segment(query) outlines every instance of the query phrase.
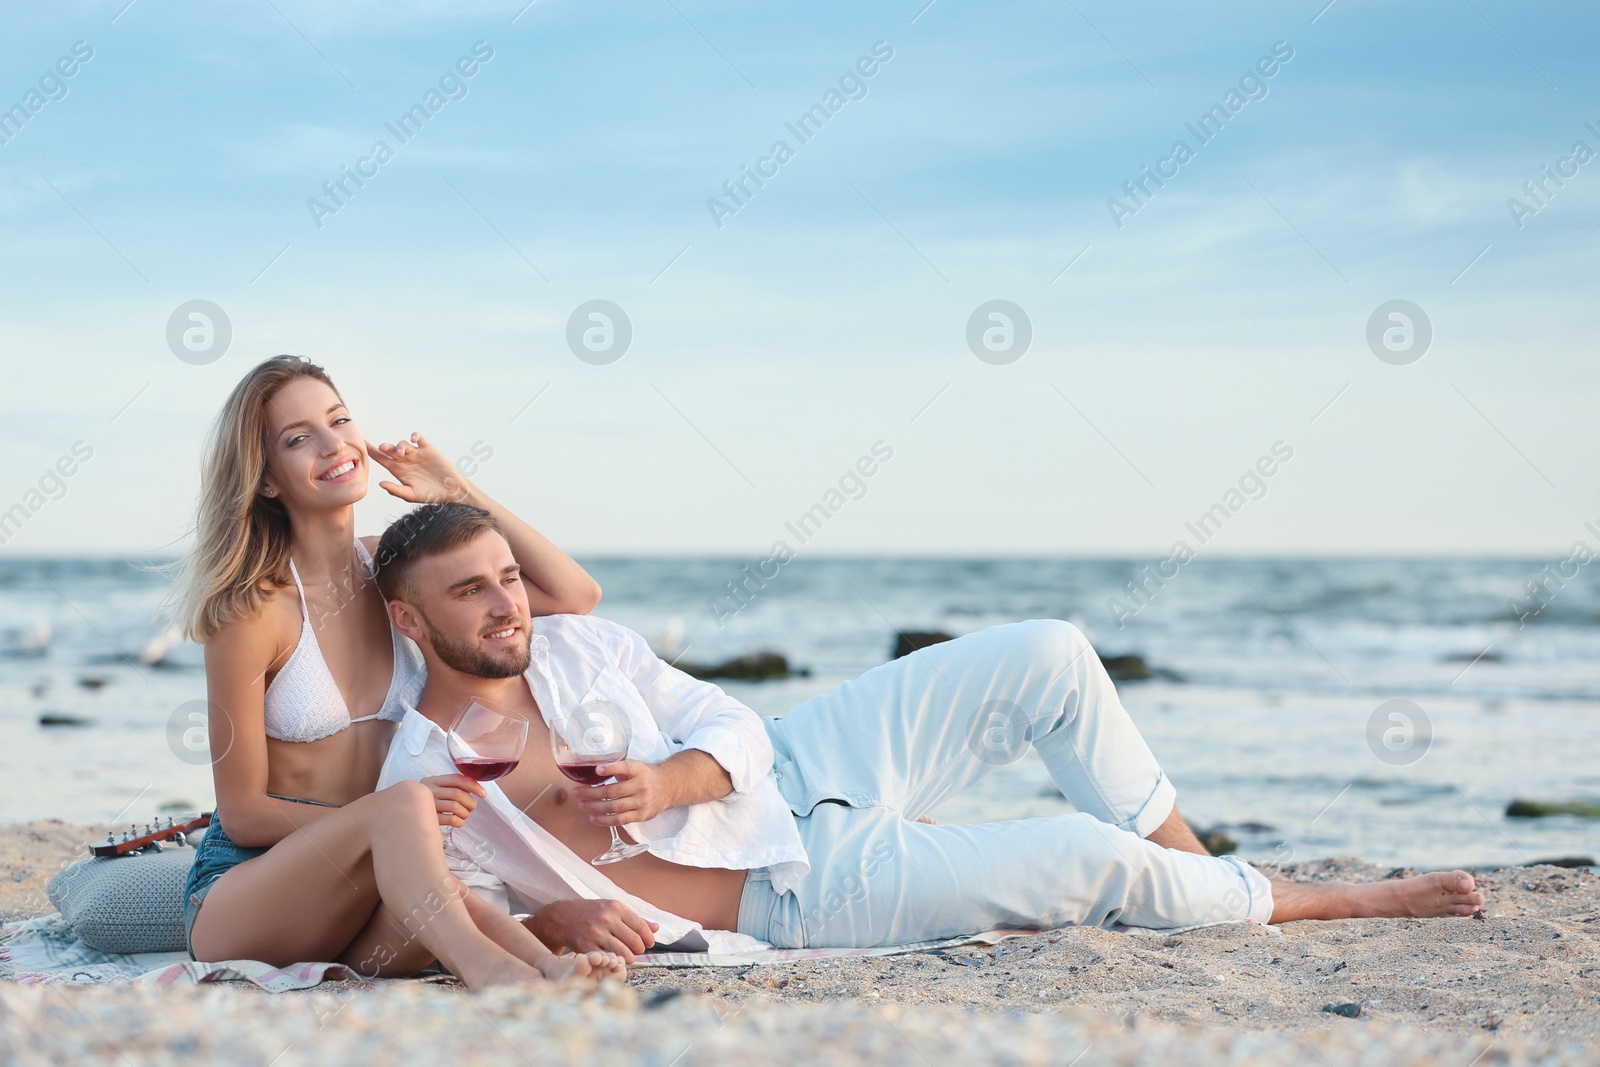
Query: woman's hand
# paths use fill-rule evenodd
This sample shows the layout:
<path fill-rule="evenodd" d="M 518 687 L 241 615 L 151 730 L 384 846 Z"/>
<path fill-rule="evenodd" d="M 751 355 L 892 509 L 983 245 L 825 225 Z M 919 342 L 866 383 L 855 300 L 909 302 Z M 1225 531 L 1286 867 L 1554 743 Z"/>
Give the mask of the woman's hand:
<path fill-rule="evenodd" d="M 668 793 L 667 784 L 659 766 L 631 759 L 596 765 L 595 773 L 614 778 L 618 781 L 594 786 L 575 786 L 573 791 L 578 807 L 588 815 L 592 823 L 603 826 L 618 826 L 650 820 L 674 804 Z"/>
<path fill-rule="evenodd" d="M 369 441 L 365 442 L 368 456 L 399 480 L 381 481 L 378 486 L 392 495 L 413 504 L 464 502 L 471 488 L 470 483 L 443 454 L 419 433 L 413 433 L 409 440 L 394 444 L 384 443 L 375 446 Z"/>
<path fill-rule="evenodd" d="M 421 779 L 421 783 L 429 788 L 433 794 L 440 825 L 447 827 L 461 827 L 475 808 L 480 797 L 486 796 L 486 788 L 480 783 L 460 774 L 449 774 Z"/>

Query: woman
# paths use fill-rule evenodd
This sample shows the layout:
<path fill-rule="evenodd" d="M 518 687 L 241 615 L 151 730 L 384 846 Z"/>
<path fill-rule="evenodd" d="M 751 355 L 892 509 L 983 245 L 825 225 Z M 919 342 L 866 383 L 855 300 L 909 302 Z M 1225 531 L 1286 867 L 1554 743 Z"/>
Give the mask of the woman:
<path fill-rule="evenodd" d="M 216 810 L 184 889 L 190 955 L 199 960 L 256 959 L 280 965 L 309 960 L 338 960 L 374 977 L 413 974 L 436 959 L 470 987 L 549 977 L 622 976 L 622 961 L 608 953 L 556 957 L 516 920 L 466 891 L 447 869 L 438 828 L 461 825 L 485 790 L 459 774 L 373 791 L 394 726 L 425 680 L 416 647 L 393 630 L 373 579 L 371 553 L 377 538 L 356 538 L 353 505 L 365 496 L 371 460 L 397 478 L 379 485 L 405 502 L 460 500 L 490 510 L 508 532 L 535 614 L 588 612 L 600 598 L 599 586 L 577 563 L 466 480 L 422 438 L 376 448 L 362 438 L 332 381 L 320 367 L 297 357 L 280 356 L 262 362 L 237 385 L 217 419 L 206 447 L 194 549 L 177 592 L 176 615 L 188 638 L 204 644 Z"/>

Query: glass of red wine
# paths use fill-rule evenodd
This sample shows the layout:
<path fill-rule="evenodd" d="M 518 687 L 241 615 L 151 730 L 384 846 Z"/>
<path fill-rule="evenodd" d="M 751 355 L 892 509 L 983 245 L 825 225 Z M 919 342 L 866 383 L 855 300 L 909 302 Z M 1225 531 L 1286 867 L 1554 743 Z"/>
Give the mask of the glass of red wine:
<path fill-rule="evenodd" d="M 598 700 L 582 704 L 569 715 L 550 720 L 550 733 L 553 756 L 558 769 L 571 780 L 583 785 L 593 786 L 616 780 L 597 773 L 597 765 L 626 760 L 630 736 L 629 722 L 623 710 L 609 701 Z M 595 865 L 609 864 L 638 855 L 648 849 L 646 844 L 624 842 L 614 824 L 611 828 L 611 848 L 590 862 Z"/>
<path fill-rule="evenodd" d="M 530 721 L 524 716 L 475 697 L 467 701 L 454 718 L 447 735 L 447 745 L 450 756 L 459 773 L 480 782 L 494 781 L 510 773 L 519 763 L 525 749 Z M 445 827 L 445 837 L 450 839 L 452 827 Z"/>

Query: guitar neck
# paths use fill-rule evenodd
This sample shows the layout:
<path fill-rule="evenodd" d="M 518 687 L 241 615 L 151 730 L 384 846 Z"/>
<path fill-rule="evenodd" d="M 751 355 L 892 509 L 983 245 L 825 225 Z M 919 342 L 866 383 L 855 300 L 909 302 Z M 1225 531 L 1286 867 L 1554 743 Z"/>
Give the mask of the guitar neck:
<path fill-rule="evenodd" d="M 128 831 L 118 834 L 114 833 L 102 841 L 89 845 L 89 851 L 96 856 L 119 856 L 143 849 L 159 842 L 187 835 L 209 826 L 212 818 L 205 813 L 180 823 L 168 818 L 164 825 L 146 824 L 143 829 L 133 825 Z"/>

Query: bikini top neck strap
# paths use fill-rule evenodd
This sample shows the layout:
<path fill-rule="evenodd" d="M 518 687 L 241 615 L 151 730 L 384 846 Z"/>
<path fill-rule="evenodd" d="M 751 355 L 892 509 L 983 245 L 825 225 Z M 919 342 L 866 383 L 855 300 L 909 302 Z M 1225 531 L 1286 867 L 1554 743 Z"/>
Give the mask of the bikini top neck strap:
<path fill-rule="evenodd" d="M 303 605 L 305 598 L 304 589 L 291 555 L 289 563 L 292 578 L 300 594 L 301 600 Z"/>
<path fill-rule="evenodd" d="M 355 541 L 355 545 L 367 568 L 367 576 L 370 580 L 376 575 L 372 557 L 362 540 L 358 537 Z M 289 562 L 292 578 L 304 602 L 304 589 L 296 567 L 291 555 Z"/>

